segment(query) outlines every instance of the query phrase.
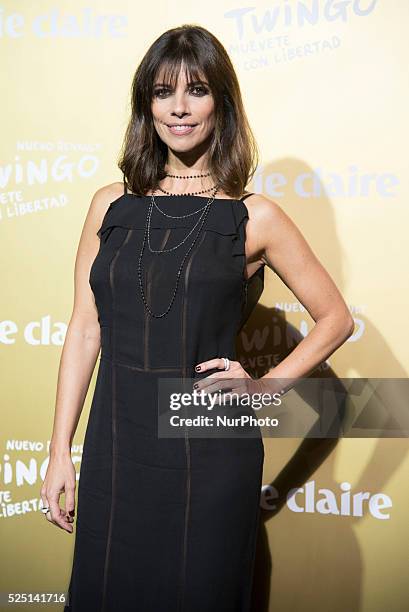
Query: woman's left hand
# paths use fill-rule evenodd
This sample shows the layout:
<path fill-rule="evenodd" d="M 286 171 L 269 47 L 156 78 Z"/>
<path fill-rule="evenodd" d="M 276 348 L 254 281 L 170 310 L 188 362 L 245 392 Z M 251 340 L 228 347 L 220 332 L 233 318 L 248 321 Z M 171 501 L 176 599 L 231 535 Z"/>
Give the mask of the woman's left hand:
<path fill-rule="evenodd" d="M 217 368 L 221 370 L 213 373 L 194 383 L 193 388 L 198 392 L 202 391 L 209 394 L 216 393 L 220 391 L 240 395 L 247 394 L 250 396 L 256 393 L 263 393 L 268 392 L 266 388 L 266 382 L 261 379 L 253 379 L 243 368 L 239 361 L 229 360 L 229 369 L 225 371 L 225 361 L 221 358 L 216 358 L 196 364 L 195 370 L 200 373 Z M 196 366 L 200 366 L 199 371 Z"/>

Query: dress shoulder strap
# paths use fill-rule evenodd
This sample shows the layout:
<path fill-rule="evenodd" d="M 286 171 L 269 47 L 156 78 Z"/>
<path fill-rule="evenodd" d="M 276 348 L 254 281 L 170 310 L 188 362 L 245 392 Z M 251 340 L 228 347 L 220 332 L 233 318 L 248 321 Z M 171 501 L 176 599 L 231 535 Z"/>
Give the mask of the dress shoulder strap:
<path fill-rule="evenodd" d="M 243 200 L 251 195 L 253 195 L 253 193 L 251 192 L 246 194 L 241 198 L 242 202 Z"/>
<path fill-rule="evenodd" d="M 128 193 L 126 180 L 125 177 L 125 175 L 123 179 L 124 187 L 124 194 L 127 194 Z"/>

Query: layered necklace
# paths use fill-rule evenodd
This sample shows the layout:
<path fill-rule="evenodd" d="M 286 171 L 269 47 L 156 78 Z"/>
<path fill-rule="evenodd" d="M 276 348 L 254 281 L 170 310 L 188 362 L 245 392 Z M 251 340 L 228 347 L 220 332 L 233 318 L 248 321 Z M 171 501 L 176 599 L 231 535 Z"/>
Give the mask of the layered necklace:
<path fill-rule="evenodd" d="M 158 189 L 169 196 L 193 196 L 208 192 L 211 192 L 208 202 L 200 208 L 185 215 L 171 215 L 162 211 L 155 201 L 154 192 L 156 189 L 152 191 L 143 240 L 140 254 L 138 262 L 138 275 L 140 291 L 144 306 L 151 316 L 155 318 L 160 318 L 166 316 L 170 310 L 175 299 L 182 270 L 185 260 L 193 248 L 204 224 L 218 189 L 218 186 L 213 185 L 213 187 L 202 191 L 177 194 L 169 192 L 157 186 Z M 172 296 L 169 305 L 163 312 L 158 314 L 153 312 L 147 302 L 143 287 L 141 263 L 146 241 L 151 253 L 158 255 L 174 251 L 182 246 L 194 231 L 196 227 L 199 227 L 187 251 L 184 256 L 177 272 L 176 281 Z M 174 219 L 183 219 L 194 215 L 200 212 L 202 213 L 192 228 L 179 244 L 167 249 L 153 249 L 151 243 L 151 218 L 154 205 L 159 213 L 166 217 Z M 204 174 L 183 176 L 168 174 L 166 176 L 185 179 L 206 177 L 210 175 L 209 171 L 208 173 Z"/>

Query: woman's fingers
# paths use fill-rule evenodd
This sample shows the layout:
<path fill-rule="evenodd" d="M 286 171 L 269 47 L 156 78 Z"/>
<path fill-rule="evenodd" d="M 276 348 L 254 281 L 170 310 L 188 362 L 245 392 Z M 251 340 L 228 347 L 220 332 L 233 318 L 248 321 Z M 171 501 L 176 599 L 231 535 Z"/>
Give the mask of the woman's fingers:
<path fill-rule="evenodd" d="M 47 508 L 50 506 L 46 494 L 42 488 L 40 496 L 41 494 L 41 496 L 43 508 Z M 50 517 L 50 513 L 49 511 L 46 513 L 44 513 L 45 516 L 48 521 L 52 520 L 51 519 Z"/>
<path fill-rule="evenodd" d="M 224 369 L 225 365 L 224 360 L 221 358 L 217 357 L 207 361 L 201 362 L 195 366 L 196 371 L 198 371 L 202 372 L 207 370 L 216 368 L 223 369 Z M 231 365 L 234 362 L 230 361 Z"/>
<path fill-rule="evenodd" d="M 47 498 L 44 488 L 42 488 L 40 494 L 42 502 L 43 508 L 49 507 L 48 499 Z"/>
<path fill-rule="evenodd" d="M 71 523 L 73 522 L 75 513 L 75 486 L 70 485 L 66 485 L 65 494 L 65 511 L 66 519 Z"/>
<path fill-rule="evenodd" d="M 51 520 L 54 524 L 67 531 L 71 533 L 74 530 L 70 522 L 66 520 L 65 516 L 65 512 L 59 505 L 59 492 L 48 495 L 50 504 L 51 516 Z"/>
<path fill-rule="evenodd" d="M 43 483 L 40 493 L 44 507 L 49 507 L 50 509 L 45 515 L 48 521 L 65 530 L 72 534 L 73 530 L 72 523 L 74 519 L 75 509 L 75 497 L 76 473 L 71 458 L 58 459 L 50 462 L 48 466 L 46 477 Z M 60 507 L 60 497 L 61 493 L 65 493 L 65 508 Z"/>
<path fill-rule="evenodd" d="M 230 366 L 228 370 L 224 370 L 224 361 L 220 358 L 216 358 L 211 360 L 200 363 L 201 371 L 218 368 L 220 370 L 201 379 L 193 384 L 193 388 L 199 391 L 204 390 L 208 392 L 218 389 L 219 384 L 223 386 L 223 388 L 228 388 L 228 381 L 234 379 L 236 382 L 235 386 L 237 386 L 237 382 L 244 378 L 244 379 L 249 378 L 249 374 L 244 370 L 240 362 L 230 360 Z M 227 380 L 227 382 L 221 382 Z"/>
<path fill-rule="evenodd" d="M 212 380 L 207 380 L 206 383 L 200 384 L 194 389 L 198 391 L 203 391 L 210 394 L 217 393 L 218 391 L 231 390 L 236 386 L 235 379 L 232 379 L 230 375 L 229 379 L 227 376 L 224 378 L 216 378 L 218 379 L 213 378 Z"/>

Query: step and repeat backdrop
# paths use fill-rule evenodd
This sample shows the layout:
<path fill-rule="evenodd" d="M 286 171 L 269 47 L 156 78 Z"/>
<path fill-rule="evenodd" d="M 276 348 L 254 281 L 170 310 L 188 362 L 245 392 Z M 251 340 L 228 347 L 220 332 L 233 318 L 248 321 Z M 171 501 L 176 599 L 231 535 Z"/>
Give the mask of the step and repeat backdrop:
<path fill-rule="evenodd" d="M 123 179 L 116 163 L 130 111 L 130 84 L 137 66 L 150 44 L 164 31 L 183 24 L 202 25 L 217 36 L 230 55 L 238 74 L 246 110 L 261 153 L 257 171 L 247 189 L 273 198 L 295 222 L 341 290 L 355 320 L 355 332 L 342 347 L 316 369 L 315 375 L 337 379 L 406 379 L 409 367 L 407 320 L 409 293 L 407 277 L 408 175 L 407 137 L 409 4 L 404 0 L 275 0 L 244 3 L 229 1 L 144 3 L 116 0 L 12 2 L 0 0 L 0 65 L 2 70 L 0 188 L 1 299 L 0 338 L 2 385 L 2 425 L 0 437 L 0 525 L 2 546 L 0 592 L 67 592 L 75 537 L 50 524 L 39 510 L 41 484 L 46 472 L 54 411 L 58 366 L 73 302 L 73 268 L 79 237 L 93 193 L 102 186 Z M 405 432 L 380 407 L 374 391 L 367 405 L 379 414 L 373 434 L 363 423 L 356 434 L 340 438 L 266 437 L 259 540 L 255 568 L 253 607 L 255 611 L 291 612 L 404 612 L 409 602 L 408 557 L 408 445 Z M 305 308 L 272 270 L 266 268 L 264 292 L 237 340 L 240 359 L 247 371 L 259 375 L 278 364 L 315 325 Z M 83 439 L 96 377 L 95 371 L 71 450 L 79 477 Z M 306 396 L 300 400 L 304 409 L 314 410 Z"/>

